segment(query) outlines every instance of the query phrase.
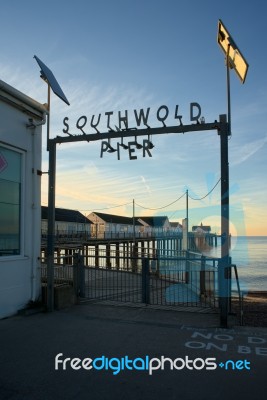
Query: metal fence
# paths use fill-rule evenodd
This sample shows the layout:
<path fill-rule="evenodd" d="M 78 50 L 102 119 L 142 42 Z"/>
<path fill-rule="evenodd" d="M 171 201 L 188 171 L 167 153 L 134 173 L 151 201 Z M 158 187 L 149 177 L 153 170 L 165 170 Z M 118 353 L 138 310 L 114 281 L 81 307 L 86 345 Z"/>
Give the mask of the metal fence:
<path fill-rule="evenodd" d="M 73 257 L 61 256 L 63 257 L 58 257 L 55 259 L 54 268 L 54 284 L 57 285 L 67 284 L 73 286 L 74 278 L 74 266 L 76 261 L 75 261 Z M 42 259 L 41 266 L 41 282 L 43 285 L 47 284 L 47 266 L 46 259 Z"/>
<path fill-rule="evenodd" d="M 84 256 L 77 253 L 71 256 L 63 257 L 57 257 L 54 269 L 54 277 L 55 285 L 71 284 L 79 297 L 85 300 L 107 300 L 131 303 L 141 303 L 164 306 L 214 308 L 218 307 L 217 260 L 208 258 L 196 253 L 189 252 L 181 253 L 179 257 L 174 255 L 166 257 L 161 256 L 156 258 L 145 256 L 141 258 L 138 254 L 136 257 L 122 255 L 117 251 L 107 253 L 98 250 Z M 42 282 L 46 284 L 46 264 L 42 265 Z"/>

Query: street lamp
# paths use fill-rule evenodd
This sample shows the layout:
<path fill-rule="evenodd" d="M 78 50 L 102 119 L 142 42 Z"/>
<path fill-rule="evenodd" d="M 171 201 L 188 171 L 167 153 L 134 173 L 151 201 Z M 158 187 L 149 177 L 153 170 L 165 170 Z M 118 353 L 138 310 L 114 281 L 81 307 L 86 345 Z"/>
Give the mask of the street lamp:
<path fill-rule="evenodd" d="M 242 84 L 244 84 L 246 78 L 249 65 L 244 57 L 233 39 L 220 19 L 219 18 L 218 25 L 217 42 L 226 56 L 227 81 L 227 91 L 228 113 L 229 132 L 231 135 L 231 113 L 230 90 L 230 69 L 234 69 Z"/>
<path fill-rule="evenodd" d="M 40 68 L 41 78 L 47 83 L 48 87 L 47 119 L 47 149 L 49 152 L 49 171 L 48 194 L 48 226 L 47 249 L 47 307 L 48 311 L 53 311 L 54 307 L 54 255 L 55 217 L 55 189 L 56 181 L 55 177 L 56 171 L 56 143 L 53 143 L 50 139 L 50 87 L 56 95 L 69 106 L 70 104 L 51 70 L 35 55 L 34 57 Z"/>

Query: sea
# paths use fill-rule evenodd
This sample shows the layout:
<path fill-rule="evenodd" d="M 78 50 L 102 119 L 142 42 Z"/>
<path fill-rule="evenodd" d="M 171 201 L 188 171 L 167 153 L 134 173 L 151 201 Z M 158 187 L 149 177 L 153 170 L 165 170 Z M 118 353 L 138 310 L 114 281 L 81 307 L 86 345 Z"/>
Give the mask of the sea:
<path fill-rule="evenodd" d="M 231 236 L 231 244 L 230 255 L 232 259 L 232 264 L 236 264 L 241 289 L 244 293 L 251 291 L 267 291 L 267 236 L 239 236 L 237 237 Z M 215 257 L 220 257 L 220 252 L 221 250 L 218 242 L 218 247 L 210 250 L 208 255 Z M 235 283 L 233 278 L 233 290 L 235 287 Z M 234 270 L 232 273 L 234 279 Z"/>

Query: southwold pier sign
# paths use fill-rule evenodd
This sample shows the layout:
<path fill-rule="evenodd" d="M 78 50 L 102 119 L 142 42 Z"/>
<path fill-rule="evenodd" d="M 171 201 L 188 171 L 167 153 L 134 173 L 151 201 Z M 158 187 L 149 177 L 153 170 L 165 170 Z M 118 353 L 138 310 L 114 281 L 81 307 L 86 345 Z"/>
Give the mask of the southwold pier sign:
<path fill-rule="evenodd" d="M 151 150 L 154 146 L 150 140 L 151 135 L 162 134 L 170 134 L 216 130 L 220 139 L 221 179 L 221 229 L 222 235 L 221 256 L 218 267 L 218 290 L 221 312 L 221 326 L 227 326 L 228 307 L 230 292 L 230 271 L 231 260 L 229 254 L 229 186 L 228 153 L 228 137 L 230 133 L 226 115 L 220 115 L 218 120 L 207 124 L 201 114 L 201 106 L 197 103 L 190 103 L 190 124 L 184 124 L 178 110 L 179 106 L 174 108 L 173 118 L 179 122 L 172 126 L 167 126 L 166 122 L 170 114 L 169 108 L 163 104 L 156 112 L 156 118 L 163 125 L 155 128 L 149 126 L 150 116 L 150 108 L 133 111 L 134 120 L 129 118 L 128 111 L 114 113 L 110 111 L 104 114 L 103 119 L 108 131 L 102 133 L 99 128 L 102 115 L 92 116 L 90 120 L 83 114 L 76 122 L 76 134 L 70 128 L 71 124 L 69 118 L 65 117 L 63 121 L 64 126 L 63 130 L 64 136 L 49 137 L 49 128 L 48 133 L 49 168 L 48 225 L 47 256 L 48 284 L 47 304 L 48 310 L 52 311 L 54 307 L 54 282 L 55 218 L 56 172 L 56 145 L 61 143 L 102 141 L 100 156 L 103 157 L 106 152 L 111 153 L 116 152 L 120 160 L 120 148 L 128 149 L 130 161 L 138 158 L 135 154 L 136 149 L 143 149 L 143 157 L 152 156 Z M 130 141 L 127 146 L 123 143 L 123 139 L 135 137 L 135 141 Z M 142 145 L 137 142 L 137 137 L 147 136 Z M 115 149 L 110 142 L 114 139 L 120 139 Z M 128 122 L 135 120 L 137 127 L 130 127 Z M 96 133 L 87 133 L 93 128 Z"/>
<path fill-rule="evenodd" d="M 130 160 L 137 160 L 136 150 L 141 150 L 143 157 L 147 156 L 152 157 L 151 151 L 154 147 L 149 135 L 155 134 L 155 130 L 160 128 L 150 128 L 152 116 L 149 108 L 134 109 L 130 115 L 127 110 L 115 112 L 109 111 L 103 114 L 93 115 L 89 118 L 85 115 L 80 116 L 76 121 L 75 128 L 80 133 L 76 134 L 71 133 L 70 128 L 70 120 L 67 116 L 63 120 L 63 133 L 68 135 L 68 141 L 73 141 L 76 139 L 85 139 L 86 135 L 88 141 L 97 140 L 102 140 L 101 144 L 100 157 L 102 158 L 105 153 L 117 153 L 117 159 L 120 160 L 120 155 L 121 149 L 128 151 Z M 154 114 L 154 117 L 162 124 L 162 128 L 166 131 L 167 125 L 167 120 L 173 119 L 178 120 L 178 126 L 184 126 L 182 121 L 183 115 L 179 114 L 179 105 L 176 105 L 174 110 L 170 111 L 166 105 L 161 105 Z M 190 121 L 198 123 L 201 116 L 201 107 L 197 102 L 192 102 L 189 109 Z M 137 142 L 136 136 L 140 136 L 140 131 L 142 131 L 142 135 L 147 135 L 148 139 L 143 139 L 142 144 Z M 115 146 L 110 143 L 110 139 L 114 138 L 114 133 L 116 133 L 116 137 L 121 137 L 121 141 L 117 142 Z M 122 139 L 126 136 L 135 136 L 135 140 L 132 140 L 125 144 Z M 104 124 L 107 129 L 107 133 L 101 133 L 99 126 Z M 132 122 L 136 126 L 130 127 L 129 125 L 130 119 Z M 97 132 L 90 133 L 91 128 Z"/>

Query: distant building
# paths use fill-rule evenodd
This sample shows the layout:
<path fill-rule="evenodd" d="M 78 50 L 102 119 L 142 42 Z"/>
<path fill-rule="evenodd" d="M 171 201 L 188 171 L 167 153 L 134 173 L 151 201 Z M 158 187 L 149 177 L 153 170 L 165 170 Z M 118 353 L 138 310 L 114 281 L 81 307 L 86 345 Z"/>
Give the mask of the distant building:
<path fill-rule="evenodd" d="M 93 212 L 86 217 L 93 223 L 91 231 L 93 237 L 101 238 L 116 237 L 120 238 L 133 236 L 133 231 L 137 237 L 156 236 L 169 233 L 170 234 L 176 232 L 182 232 L 182 226 L 178 223 L 170 223 L 167 216 L 143 217 L 136 216 L 135 218 L 122 216 L 97 212 Z"/>
<path fill-rule="evenodd" d="M 142 225 L 141 232 L 148 233 L 152 235 L 157 235 L 165 233 L 170 231 L 171 227 L 171 225 L 167 216 L 158 216 L 144 217 L 140 216 L 142 217 L 137 217 L 137 219 Z"/>
<path fill-rule="evenodd" d="M 42 126 L 45 122 L 46 112 L 44 106 L 0 80 L 0 306 L 0 318 L 15 314 L 19 309 L 23 308 L 31 301 L 35 301 L 39 299 L 41 289 L 40 270 L 40 256 L 41 204 L 40 200 L 41 182 L 41 154 Z"/>
<path fill-rule="evenodd" d="M 103 237 L 121 237 L 132 236 L 134 231 L 138 234 L 142 225 L 137 220 L 135 217 L 135 221 L 130 217 L 121 216 L 110 214 L 95 212 L 93 212 L 86 217 L 93 223 L 92 228 L 92 236 L 100 238 Z"/>
<path fill-rule="evenodd" d="M 55 235 L 63 237 L 76 236 L 83 236 L 90 237 L 91 233 L 91 228 L 92 222 L 88 218 L 78 211 L 69 209 L 59 208 L 55 208 Z M 42 206 L 42 215 L 41 228 L 42 236 L 46 236 L 48 228 L 48 206 Z"/>
<path fill-rule="evenodd" d="M 170 222 L 170 227 L 172 232 L 175 233 L 182 233 L 183 228 L 182 224 L 181 224 L 178 222 Z"/>
<path fill-rule="evenodd" d="M 210 233 L 211 231 L 211 227 L 209 226 L 204 226 L 201 222 L 201 225 L 199 226 L 193 226 L 192 228 L 192 232 L 203 234 Z"/>

